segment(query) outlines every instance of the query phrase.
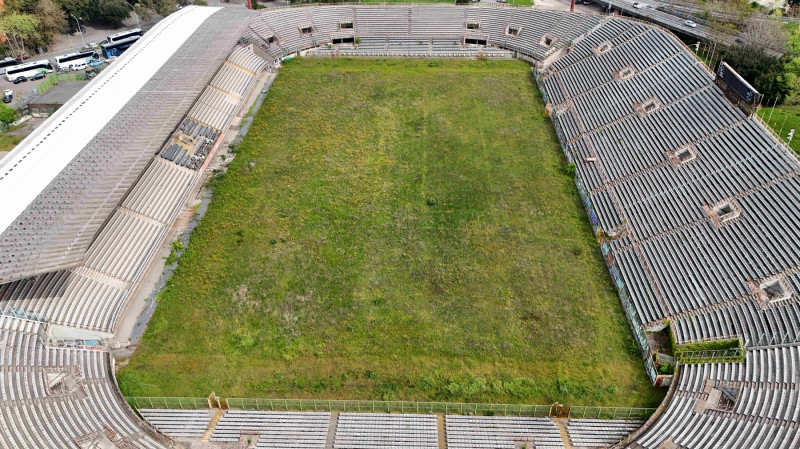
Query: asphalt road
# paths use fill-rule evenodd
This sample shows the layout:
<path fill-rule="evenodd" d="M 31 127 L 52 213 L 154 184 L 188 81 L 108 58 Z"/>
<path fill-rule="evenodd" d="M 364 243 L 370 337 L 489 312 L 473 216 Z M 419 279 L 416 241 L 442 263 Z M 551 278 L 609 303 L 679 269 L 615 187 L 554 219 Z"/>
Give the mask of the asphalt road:
<path fill-rule="evenodd" d="M 666 6 L 669 4 L 655 0 L 647 0 L 639 1 L 640 7 L 638 8 L 634 7 L 635 0 L 596 0 L 598 4 L 602 5 L 606 11 L 609 8 L 621 11 L 626 15 L 653 23 L 669 29 L 676 32 L 696 38 L 700 40 L 714 41 L 727 46 L 739 45 L 736 41 L 736 36 L 730 35 L 723 35 L 719 33 L 715 33 L 712 29 L 701 24 L 696 24 L 695 28 L 686 25 L 686 19 L 655 9 L 660 6 Z M 783 53 L 770 49 L 765 50 L 774 56 L 779 56 Z"/>
<path fill-rule="evenodd" d="M 711 34 L 711 29 L 699 24 L 695 27 L 691 27 L 685 24 L 686 19 L 655 9 L 660 6 L 666 6 L 667 3 L 656 1 L 642 1 L 638 2 L 641 7 L 637 8 L 633 6 L 635 0 L 597 0 L 598 3 L 624 12 L 629 15 L 640 18 L 646 19 L 667 28 L 700 38 L 707 39 Z"/>
<path fill-rule="evenodd" d="M 54 61 L 55 57 L 77 51 L 83 48 L 83 44 L 99 43 L 109 35 L 140 26 L 146 31 L 157 23 L 163 17 L 155 16 L 149 21 L 138 23 L 133 16 L 124 22 L 123 27 L 118 28 L 86 26 L 82 36 L 78 33 L 72 34 L 63 34 L 58 36 L 49 48 L 49 52 L 41 54 L 32 54 L 28 61 L 33 61 L 45 59 Z M 13 102 L 9 105 L 15 108 L 21 106 L 21 99 L 27 96 L 41 84 L 44 80 L 27 81 L 16 85 L 6 79 L 4 74 L 0 78 L 0 90 L 13 89 Z"/>

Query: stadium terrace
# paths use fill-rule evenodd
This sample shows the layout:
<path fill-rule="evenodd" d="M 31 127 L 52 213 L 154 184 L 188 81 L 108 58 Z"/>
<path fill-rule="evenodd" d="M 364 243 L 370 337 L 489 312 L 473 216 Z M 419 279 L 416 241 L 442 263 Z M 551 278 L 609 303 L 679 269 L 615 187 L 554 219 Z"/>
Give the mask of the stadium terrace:
<path fill-rule="evenodd" d="M 800 448 L 800 165 L 796 156 L 757 119 L 728 101 L 711 71 L 671 33 L 655 26 L 616 17 L 510 7 L 446 6 L 319 5 L 251 11 L 233 8 L 186 7 L 163 19 L 0 162 L 0 429 L 0 448 L 168 448 L 185 438 L 223 443 L 252 439 L 259 448 L 443 447 L 454 448 L 574 447 L 687 448 Z M 262 72 L 275 69 L 284 57 L 312 49 L 320 54 L 374 57 L 516 57 L 530 61 L 567 160 L 574 163 L 577 186 L 653 383 L 659 382 L 645 334 L 669 326 L 677 346 L 737 338 L 746 352 L 740 360 L 679 363 L 664 403 L 647 421 L 545 416 L 484 416 L 457 414 L 264 411 L 227 407 L 211 398 L 212 410 L 183 410 L 139 403 L 135 413 L 117 388 L 111 351 L 122 315 L 187 199 L 199 189 L 201 176 Z M 53 337 L 52 329 L 70 329 L 87 336 L 81 344 L 68 344 Z"/>

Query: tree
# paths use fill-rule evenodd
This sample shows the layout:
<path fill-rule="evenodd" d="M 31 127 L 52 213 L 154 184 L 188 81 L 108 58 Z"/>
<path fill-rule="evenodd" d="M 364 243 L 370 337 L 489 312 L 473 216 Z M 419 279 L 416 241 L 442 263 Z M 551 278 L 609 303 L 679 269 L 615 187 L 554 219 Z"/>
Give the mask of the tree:
<path fill-rule="evenodd" d="M 757 90 L 767 98 L 772 99 L 776 98 L 781 101 L 792 93 L 786 74 L 786 66 L 791 60 L 787 57 L 778 58 L 768 55 L 764 48 L 750 44 L 729 48 L 725 54 L 725 61 L 729 64 Z"/>
<path fill-rule="evenodd" d="M 0 18 L 0 32 L 5 33 L 11 52 L 18 58 L 20 58 L 26 53 L 25 46 L 26 39 L 29 43 L 36 40 L 38 21 L 32 15 L 15 12 L 3 14 Z"/>
<path fill-rule="evenodd" d="M 80 18 L 87 21 L 97 17 L 97 1 L 91 0 L 56 0 L 56 2 L 64 12 L 68 20 L 68 25 L 70 30 L 77 30 L 78 25 L 72 16 Z"/>
<path fill-rule="evenodd" d="M 175 0 L 141 0 L 137 3 L 142 7 L 152 11 L 162 16 L 165 16 L 175 11 Z"/>
<path fill-rule="evenodd" d="M 52 0 L 37 0 L 33 13 L 38 22 L 37 28 L 38 40 L 37 45 L 42 47 L 49 46 L 53 41 L 56 35 L 68 30 L 68 23 L 66 13 Z"/>
<path fill-rule="evenodd" d="M 127 19 L 130 15 L 131 10 L 129 6 L 125 4 L 125 0 L 103 0 L 99 2 L 98 11 L 98 18 L 113 23 L 115 26 L 119 27 L 125 19 Z"/>
<path fill-rule="evenodd" d="M 743 30 L 743 37 L 749 44 L 761 48 L 783 49 L 787 47 L 788 35 L 783 23 L 780 20 L 762 15 L 758 15 L 750 18 L 746 21 Z"/>
<path fill-rule="evenodd" d="M 148 21 L 152 19 L 153 15 L 153 11 L 145 7 L 140 3 L 136 3 L 134 6 L 136 13 L 141 21 Z"/>
<path fill-rule="evenodd" d="M 27 45 L 38 47 L 45 47 L 52 43 L 55 36 L 67 29 L 67 22 L 66 15 L 59 5 L 52 0 L 10 0 L 5 2 L 4 6 L 7 13 L 14 12 L 24 14 L 32 15 L 38 22 L 36 29 L 37 31 L 35 36 L 31 36 L 30 41 L 26 41 Z"/>
<path fill-rule="evenodd" d="M 800 104 L 800 57 L 793 57 L 785 66 L 784 82 L 785 80 L 789 92 L 782 103 L 789 105 L 795 105 Z M 786 29 L 788 33 L 788 49 L 796 55 L 800 53 L 800 26 L 795 22 L 786 23 Z"/>
<path fill-rule="evenodd" d="M 18 117 L 17 112 L 12 108 L 4 104 L 0 104 L 0 122 L 7 125 L 15 121 Z"/>

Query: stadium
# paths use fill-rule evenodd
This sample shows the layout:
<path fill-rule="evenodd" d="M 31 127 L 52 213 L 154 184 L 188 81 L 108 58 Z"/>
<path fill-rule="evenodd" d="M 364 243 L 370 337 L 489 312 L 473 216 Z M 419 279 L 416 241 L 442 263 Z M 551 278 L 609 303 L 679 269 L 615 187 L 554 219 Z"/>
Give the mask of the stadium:
<path fill-rule="evenodd" d="M 800 231 L 798 211 L 800 160 L 737 96 L 737 78 L 725 70 L 712 71 L 673 34 L 656 26 L 624 18 L 503 6 L 358 5 L 309 5 L 259 10 L 187 6 L 162 20 L 0 161 L 0 390 L 2 394 L 0 446 L 11 448 L 165 448 L 169 447 L 350 448 L 568 448 L 572 447 L 697 448 L 800 448 L 800 305 Z M 263 74 L 309 66 L 285 58 L 302 53 L 321 61 L 354 58 L 476 59 L 490 67 L 495 60 L 514 58 L 526 61 L 565 160 L 614 287 L 649 385 L 669 386 L 657 409 L 639 413 L 558 403 L 544 406 L 455 404 L 402 401 L 240 400 L 214 395 L 189 403 L 122 396 L 116 375 L 117 332 L 134 296 L 144 289 L 144 274 L 154 267 L 176 221 L 186 220 L 186 201 L 199 195 L 215 155 L 233 140 L 250 105 L 280 94 L 282 73 L 264 99 Z M 672 375 L 659 372 L 651 338 L 667 329 L 674 348 L 695 348 L 673 356 L 677 364 Z M 243 161 L 236 155 L 238 170 L 210 181 L 218 186 L 260 171 L 263 162 Z M 427 197 L 426 207 L 436 207 L 442 198 Z M 285 244 L 277 235 L 267 245 Z M 279 121 L 262 113 L 254 119 Z"/>

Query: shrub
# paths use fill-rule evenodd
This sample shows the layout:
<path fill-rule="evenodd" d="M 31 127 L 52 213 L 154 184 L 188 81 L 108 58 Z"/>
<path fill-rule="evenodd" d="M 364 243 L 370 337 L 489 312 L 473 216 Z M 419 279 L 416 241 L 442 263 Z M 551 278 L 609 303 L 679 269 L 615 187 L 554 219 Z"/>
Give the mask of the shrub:
<path fill-rule="evenodd" d="M 0 122 L 1 122 L 7 125 L 15 121 L 18 117 L 17 112 L 12 108 L 4 104 L 0 104 Z"/>
<path fill-rule="evenodd" d="M 166 266 L 170 265 L 179 259 L 178 253 L 184 249 L 184 246 L 181 241 L 177 240 L 171 243 L 172 248 L 170 253 L 165 262 Z"/>
<path fill-rule="evenodd" d="M 678 354 L 693 351 L 705 351 L 722 350 L 739 348 L 741 345 L 739 339 L 735 338 L 734 339 L 724 340 L 718 340 L 701 342 L 685 344 L 675 348 L 676 354 Z"/>
<path fill-rule="evenodd" d="M 667 363 L 663 363 L 665 364 L 660 364 L 658 367 L 658 373 L 664 375 L 669 375 L 674 374 L 674 365 Z"/>

